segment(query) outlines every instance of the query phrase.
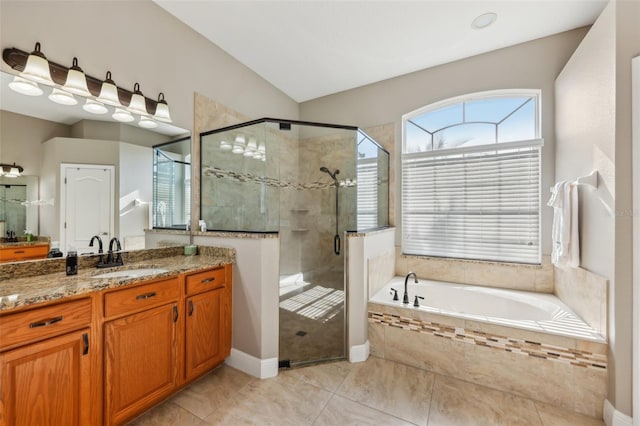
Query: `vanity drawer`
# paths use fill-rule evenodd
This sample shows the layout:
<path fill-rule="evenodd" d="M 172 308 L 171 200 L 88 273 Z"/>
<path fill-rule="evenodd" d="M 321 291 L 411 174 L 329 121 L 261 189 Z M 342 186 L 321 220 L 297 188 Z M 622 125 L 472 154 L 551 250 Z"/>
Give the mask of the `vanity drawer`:
<path fill-rule="evenodd" d="M 33 259 L 45 259 L 49 250 L 49 245 L 29 245 L 27 246 L 23 246 L 3 248 L 0 249 L 0 262 L 9 262 Z"/>
<path fill-rule="evenodd" d="M 104 299 L 105 317 L 111 317 L 136 312 L 152 307 L 175 301 L 179 298 L 180 290 L 177 277 L 164 280 L 111 292 L 105 294 Z"/>
<path fill-rule="evenodd" d="M 89 326 L 91 322 L 91 301 L 89 298 L 63 303 L 21 312 L 0 317 L 0 349 L 7 348 L 44 339 Z"/>
<path fill-rule="evenodd" d="M 226 284 L 226 268 L 224 266 L 194 274 L 186 276 L 186 291 L 187 295 L 190 295 L 213 289 L 222 285 Z"/>

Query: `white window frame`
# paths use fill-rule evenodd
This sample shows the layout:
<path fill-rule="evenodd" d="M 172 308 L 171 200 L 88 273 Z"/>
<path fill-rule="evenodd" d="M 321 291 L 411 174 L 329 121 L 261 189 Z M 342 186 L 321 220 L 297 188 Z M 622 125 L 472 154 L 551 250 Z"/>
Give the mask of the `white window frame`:
<path fill-rule="evenodd" d="M 541 136 L 541 113 L 542 95 L 540 89 L 501 89 L 495 90 L 465 94 L 435 102 L 403 115 L 402 120 L 401 132 L 402 140 L 399 173 L 400 197 L 400 208 L 399 223 L 401 230 L 402 253 L 405 253 L 405 245 L 402 220 L 404 207 L 402 202 L 403 196 L 403 168 L 405 156 L 406 141 L 406 130 L 407 122 L 416 117 L 441 108 L 467 101 L 472 101 L 486 98 L 524 96 L 534 97 L 536 102 L 535 117 L 535 135 L 534 139 L 521 141 L 507 142 L 491 144 L 458 148 L 427 151 L 419 154 L 413 153 L 407 155 L 415 157 L 419 155 L 428 157 L 445 155 L 455 153 L 465 153 L 477 151 L 487 151 L 494 147 L 498 149 L 505 149 L 523 147 L 538 146 L 541 151 L 544 141 Z M 538 206 L 540 210 L 538 216 L 538 229 L 539 241 L 536 265 L 541 263 L 542 236 L 541 231 L 542 212 L 541 195 L 542 167 L 540 167 L 540 188 L 538 196 Z M 437 257 L 434 255 L 424 254 L 418 256 Z M 487 260 L 494 262 L 502 262 L 499 260 Z M 505 259 L 504 263 L 514 263 Z M 540 162 L 542 159 L 542 152 L 540 152 Z M 466 257 L 462 260 L 471 260 Z"/>

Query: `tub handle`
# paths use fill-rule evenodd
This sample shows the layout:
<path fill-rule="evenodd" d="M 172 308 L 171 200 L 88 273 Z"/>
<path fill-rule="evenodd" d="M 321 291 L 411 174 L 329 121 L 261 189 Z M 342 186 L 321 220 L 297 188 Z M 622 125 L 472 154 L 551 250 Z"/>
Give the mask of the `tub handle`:
<path fill-rule="evenodd" d="M 414 301 L 413 306 L 416 307 L 420 307 L 419 299 L 425 300 L 424 299 L 424 297 L 416 295 Z"/>
<path fill-rule="evenodd" d="M 398 291 L 396 289 L 392 288 L 390 290 L 390 294 L 393 294 L 393 299 L 394 301 L 398 301 L 399 299 L 398 295 Z"/>

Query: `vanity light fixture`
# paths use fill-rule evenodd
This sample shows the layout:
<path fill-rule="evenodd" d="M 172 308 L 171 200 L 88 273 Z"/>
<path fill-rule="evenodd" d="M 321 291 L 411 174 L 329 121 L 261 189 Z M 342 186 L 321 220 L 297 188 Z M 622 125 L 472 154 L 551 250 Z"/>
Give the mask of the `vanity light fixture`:
<path fill-rule="evenodd" d="M 88 98 L 82 108 L 86 111 L 93 114 L 105 114 L 108 112 L 108 108 L 106 107 L 102 104 L 98 102 Z"/>
<path fill-rule="evenodd" d="M 11 89 L 16 92 L 24 95 L 31 96 L 39 96 L 43 94 L 43 90 L 40 88 L 36 82 L 28 80 L 22 77 L 18 76 L 14 76 L 13 81 L 8 84 Z"/>
<path fill-rule="evenodd" d="M 86 76 L 82 70 L 78 65 L 78 61 L 76 57 L 73 58 L 72 67 L 68 70 L 66 82 L 63 87 L 64 90 L 71 93 L 85 97 L 92 96 L 88 89 L 87 84 Z"/>
<path fill-rule="evenodd" d="M 118 89 L 111 77 L 111 72 L 107 71 L 105 80 L 102 82 L 100 92 L 97 101 L 109 105 L 116 107 L 122 107 L 118 94 Z"/>
<path fill-rule="evenodd" d="M 50 73 L 49 63 L 44 54 L 40 51 L 41 47 L 40 43 L 36 42 L 34 50 L 29 55 L 23 70 L 20 75 L 21 77 L 44 84 L 52 86 L 55 84 L 51 77 L 51 71 Z"/>
<path fill-rule="evenodd" d="M 147 115 L 146 102 L 144 96 L 140 90 L 140 86 L 139 83 L 135 83 L 134 90 L 131 100 L 127 109 L 131 112 L 141 115 Z"/>
<path fill-rule="evenodd" d="M 20 176 L 24 170 L 22 166 L 17 165 L 14 161 L 13 165 L 7 164 L 0 164 L 0 176 L 2 176 L 10 178 L 15 178 Z"/>
<path fill-rule="evenodd" d="M 158 97 L 158 101 L 156 105 L 156 111 L 153 117 L 157 120 L 168 123 L 172 122 L 169 111 L 168 105 L 164 98 L 164 93 L 160 92 Z"/>
<path fill-rule="evenodd" d="M 220 142 L 220 150 L 223 151 L 229 151 L 233 149 L 233 145 L 228 142 L 223 140 L 221 141 Z"/>
<path fill-rule="evenodd" d="M 134 116 L 133 118 L 132 114 L 125 110 L 124 109 L 116 108 L 114 114 L 111 116 L 116 120 L 121 122 L 125 122 L 125 123 L 134 121 Z"/>
<path fill-rule="evenodd" d="M 104 113 L 105 105 L 114 106 L 116 110 L 112 117 L 118 121 L 127 122 L 135 121 L 131 113 L 146 117 L 142 126 L 154 127 L 152 123 L 159 124 L 152 120 L 168 123 L 172 122 L 167 102 L 164 93 L 160 93 L 157 100 L 148 99 L 141 93 L 139 83 L 135 83 L 133 92 L 117 87 L 111 77 L 111 72 L 107 71 L 105 80 L 99 80 L 93 77 L 86 75 L 78 65 L 78 58 L 74 57 L 71 68 L 47 60 L 44 54 L 40 51 L 41 45 L 37 41 L 33 52 L 29 53 L 15 48 L 7 48 L 3 50 L 2 55 L 3 59 L 11 68 L 19 73 L 9 85 L 11 89 L 19 93 L 31 96 L 38 96 L 44 93 L 37 83 L 53 86 L 53 91 L 49 97 L 52 101 L 65 105 L 74 105 L 78 103 L 73 94 L 79 95 L 92 100 L 82 105 L 85 110 L 94 113 Z"/>
<path fill-rule="evenodd" d="M 53 88 L 52 93 L 47 97 L 54 102 L 63 105 L 71 106 L 72 105 L 76 105 L 78 102 L 72 94 L 63 90 L 57 88 Z"/>

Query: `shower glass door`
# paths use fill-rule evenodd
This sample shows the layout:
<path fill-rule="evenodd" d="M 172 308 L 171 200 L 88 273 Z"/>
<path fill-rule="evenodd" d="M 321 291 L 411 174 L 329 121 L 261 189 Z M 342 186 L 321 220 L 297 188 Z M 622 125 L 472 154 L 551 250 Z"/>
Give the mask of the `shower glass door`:
<path fill-rule="evenodd" d="M 269 123 L 269 134 L 280 139 L 281 152 L 280 177 L 283 184 L 280 193 L 280 253 L 279 358 L 281 366 L 291 366 L 345 358 L 345 306 L 344 239 L 346 230 L 354 230 L 356 226 L 356 131 L 339 128 L 310 126 L 294 124 L 284 129 L 277 123 Z"/>

